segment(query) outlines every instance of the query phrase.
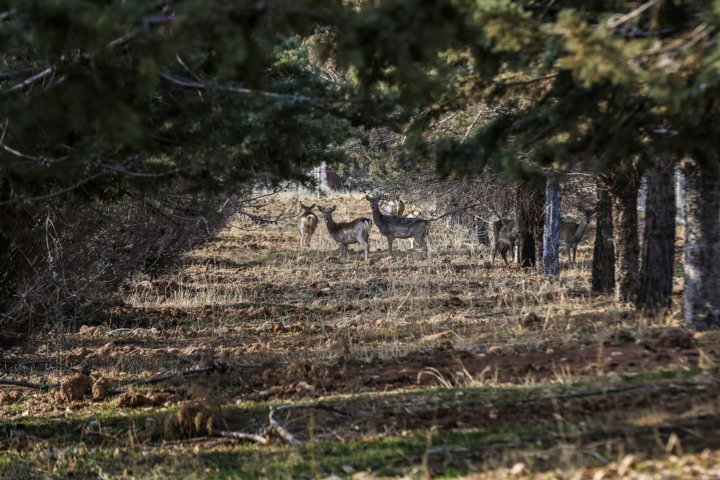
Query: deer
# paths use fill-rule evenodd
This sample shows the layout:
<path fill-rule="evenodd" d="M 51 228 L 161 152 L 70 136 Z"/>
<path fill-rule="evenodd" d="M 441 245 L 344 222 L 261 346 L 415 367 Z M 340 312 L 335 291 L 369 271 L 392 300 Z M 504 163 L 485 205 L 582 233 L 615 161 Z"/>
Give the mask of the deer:
<path fill-rule="evenodd" d="M 309 246 L 311 238 L 314 233 L 318 223 L 318 217 L 311 211 L 315 208 L 315 204 L 309 207 L 305 206 L 300 201 L 301 212 L 301 216 L 298 222 L 298 225 L 300 233 L 300 247 L 304 244 Z"/>
<path fill-rule="evenodd" d="M 393 215 L 387 215 L 383 214 L 380 208 L 381 197 L 371 197 L 367 195 L 365 197 L 370 203 L 374 223 L 378 228 L 381 234 L 387 238 L 388 242 L 388 252 L 392 256 L 392 246 L 395 238 L 401 239 L 412 238 L 418 243 L 425 253 L 427 253 L 427 245 L 425 239 L 430 229 L 430 221 L 425 219 L 415 218 L 409 218 Z"/>
<path fill-rule="evenodd" d="M 405 204 L 399 197 L 391 196 L 386 200 L 382 200 L 380 204 L 383 213 L 389 215 L 394 215 L 403 216 L 405 208 Z"/>
<path fill-rule="evenodd" d="M 560 224 L 559 241 L 560 245 L 566 246 L 568 254 L 568 260 L 570 264 L 575 264 L 576 260 L 577 248 L 583 238 L 595 210 L 592 208 L 586 208 L 588 209 L 582 210 L 584 217 L 579 224 L 574 222 L 561 220 Z"/>
<path fill-rule="evenodd" d="M 514 256 L 515 247 L 519 247 L 519 251 L 518 256 L 520 265 L 522 265 L 524 260 L 523 255 L 523 248 L 527 234 L 527 230 L 520 225 L 514 220 L 508 219 L 493 221 L 494 245 L 491 262 L 494 264 L 496 254 L 499 251 L 506 266 L 509 266 L 506 256 L 507 251 L 511 248 Z"/>
<path fill-rule="evenodd" d="M 327 208 L 320 206 L 319 209 L 324 217 L 328 232 L 333 239 L 338 243 L 341 257 L 347 255 L 347 245 L 358 243 L 363 247 L 365 260 L 368 261 L 370 248 L 369 237 L 373 223 L 370 219 L 364 218 L 358 218 L 350 222 L 336 223 L 331 216 L 337 207 Z"/>

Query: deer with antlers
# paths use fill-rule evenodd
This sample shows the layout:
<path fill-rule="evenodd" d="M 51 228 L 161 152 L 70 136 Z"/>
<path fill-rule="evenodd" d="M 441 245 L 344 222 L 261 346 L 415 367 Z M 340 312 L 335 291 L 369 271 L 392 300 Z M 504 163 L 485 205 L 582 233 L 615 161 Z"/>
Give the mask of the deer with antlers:
<path fill-rule="evenodd" d="M 387 215 L 394 215 L 403 216 L 405 208 L 405 203 L 398 197 L 392 196 L 385 199 L 381 200 L 380 207 L 383 213 Z"/>
<path fill-rule="evenodd" d="M 506 219 L 493 222 L 494 244 L 491 263 L 494 264 L 496 255 L 499 251 L 504 262 L 508 267 L 509 263 L 506 257 L 508 250 L 512 249 L 513 261 L 515 254 L 515 247 L 519 247 L 519 251 L 518 256 L 520 265 L 522 265 L 524 260 L 523 255 L 523 246 L 528 233 L 526 228 L 521 223 L 514 220 Z"/>
<path fill-rule="evenodd" d="M 365 262 L 369 257 L 369 239 L 372 223 L 371 219 L 363 218 L 358 218 L 350 222 L 337 223 L 332 219 L 332 214 L 337 207 L 330 208 L 318 207 L 323 215 L 330 236 L 338 243 L 341 257 L 347 255 L 347 245 L 359 243 L 364 249 Z"/>
<path fill-rule="evenodd" d="M 387 215 L 383 214 L 380 208 L 380 203 L 383 197 L 371 197 L 367 195 L 364 197 L 369 201 L 373 215 L 373 220 L 382 235 L 386 237 L 388 241 L 388 250 L 392 256 L 392 246 L 395 238 L 401 239 L 412 238 L 418 243 L 425 253 L 427 253 L 427 245 L 425 239 L 430 229 L 430 223 L 427 219 L 409 218 L 393 215 Z"/>
<path fill-rule="evenodd" d="M 311 211 L 315 208 L 315 204 L 309 207 L 305 206 L 300 201 L 301 215 L 298 224 L 300 235 L 300 246 L 309 245 L 311 238 L 314 233 L 318 223 L 318 217 Z"/>
<path fill-rule="evenodd" d="M 583 239 L 595 210 L 592 208 L 588 208 L 584 210 L 580 209 L 584 216 L 580 223 L 561 220 L 560 225 L 560 230 L 559 234 L 560 238 L 559 244 L 567 247 L 568 256 L 568 260 L 570 264 L 576 263 L 577 248 Z"/>

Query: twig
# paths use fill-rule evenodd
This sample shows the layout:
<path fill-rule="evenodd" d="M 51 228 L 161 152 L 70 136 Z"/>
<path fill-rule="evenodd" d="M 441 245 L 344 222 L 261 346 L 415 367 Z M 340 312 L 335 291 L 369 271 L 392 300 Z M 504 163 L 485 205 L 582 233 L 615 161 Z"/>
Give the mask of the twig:
<path fill-rule="evenodd" d="M 171 379 L 178 376 L 187 376 L 205 373 L 217 372 L 222 374 L 231 372 L 233 367 L 221 362 L 220 363 L 214 364 L 209 367 L 200 369 L 189 370 L 168 375 L 158 376 L 148 379 L 135 381 L 127 384 L 121 386 L 125 387 L 155 383 Z"/>
<path fill-rule="evenodd" d="M 568 295 L 577 296 L 590 297 L 591 295 L 580 292 L 569 291 L 565 293 Z"/>
<path fill-rule="evenodd" d="M 274 408 L 274 411 L 278 412 L 280 411 L 294 409 L 305 409 L 307 408 L 320 409 L 334 412 L 347 417 L 352 415 L 348 412 L 325 404 L 317 403 L 307 403 L 303 404 L 286 405 Z"/>
<path fill-rule="evenodd" d="M 21 202 L 26 202 L 44 200 L 58 196 L 73 190 L 92 180 L 101 176 L 109 174 L 111 172 L 105 171 L 94 175 L 82 180 L 76 184 L 66 188 L 58 191 L 51 194 L 35 197 L 23 198 L 18 198 L 11 200 L 0 202 L 0 206 L 5 205 L 13 204 Z"/>
<path fill-rule="evenodd" d="M 25 300 L 45 277 L 46 270 L 43 274 L 39 275 L 35 282 L 26 292 L 20 300 L 16 303 L 14 307 L 1 318 L 0 319 L 0 325 L 8 318 L 23 304 Z"/>
<path fill-rule="evenodd" d="M 21 90 L 37 82 L 42 80 L 55 71 L 55 67 L 50 67 L 45 70 L 14 86 L 0 93 L 2 95 L 10 93 L 17 90 Z"/>
<path fill-rule="evenodd" d="M 544 80 L 553 78 L 558 76 L 558 73 L 550 74 L 522 81 L 507 82 L 503 82 L 493 81 L 497 85 L 506 87 L 509 86 L 515 86 L 526 85 L 538 82 Z"/>
<path fill-rule="evenodd" d="M 483 112 L 485 107 L 481 107 L 483 108 L 480 108 L 476 116 L 468 128 L 460 143 L 464 143 L 470 132 L 473 127 Z"/>
<path fill-rule="evenodd" d="M 210 85 L 204 82 L 199 82 L 187 79 L 164 73 L 159 73 L 160 77 L 174 84 L 187 88 L 192 88 L 204 90 L 212 90 L 212 89 L 237 93 L 263 96 L 272 98 L 287 99 L 300 103 L 321 102 L 327 103 L 338 102 L 350 102 L 350 100 L 341 98 L 315 98 L 297 94 L 283 94 L 230 86 Z"/>
<path fill-rule="evenodd" d="M 271 407 L 269 416 L 270 426 L 275 432 L 289 443 L 296 446 L 302 445 L 302 441 L 297 439 L 289 432 L 276 420 L 273 417 L 275 410 L 273 407 Z"/>
<path fill-rule="evenodd" d="M 490 317 L 498 315 L 503 315 L 511 312 L 509 311 L 503 311 L 499 312 L 495 312 L 486 314 L 482 314 L 477 316 L 473 316 L 469 318 L 476 318 L 474 319 L 481 318 Z"/>
<path fill-rule="evenodd" d="M 617 27 L 626 22 L 638 16 L 643 12 L 663 0 L 651 0 L 649 1 L 628 14 L 624 15 L 616 20 L 607 22 L 608 27 L 612 29 Z"/>
<path fill-rule="evenodd" d="M 0 384 L 5 385 L 18 386 L 22 387 L 38 389 L 42 390 L 47 391 L 51 389 L 59 388 L 60 384 L 55 384 L 51 385 L 47 384 L 39 384 L 27 382 L 19 381 L 8 379 L 0 379 Z"/>
<path fill-rule="evenodd" d="M 251 440 L 264 445 L 268 445 L 270 440 L 268 436 L 264 436 L 256 434 L 244 433 L 242 432 L 230 431 L 212 430 L 212 433 L 219 436 L 232 438 L 244 440 Z"/>

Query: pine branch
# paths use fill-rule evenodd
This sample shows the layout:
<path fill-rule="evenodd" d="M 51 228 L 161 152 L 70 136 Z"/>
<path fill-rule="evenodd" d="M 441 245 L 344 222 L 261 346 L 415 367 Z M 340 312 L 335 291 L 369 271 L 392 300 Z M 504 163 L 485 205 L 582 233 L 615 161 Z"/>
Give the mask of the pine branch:
<path fill-rule="evenodd" d="M 509 86 L 515 86 L 532 84 L 540 81 L 557 77 L 559 73 L 555 72 L 557 73 L 549 74 L 544 76 L 533 78 L 528 80 L 511 82 L 503 82 L 493 81 L 497 85 L 506 87 Z"/>
<path fill-rule="evenodd" d="M 105 171 L 91 176 L 82 180 L 74 185 L 47 195 L 40 196 L 27 198 L 18 198 L 11 200 L 0 202 L 0 206 L 14 204 L 22 202 L 31 202 L 50 199 L 71 191 L 76 189 L 92 180 L 93 180 L 101 176 L 109 174 L 111 172 Z"/>
<path fill-rule="evenodd" d="M 609 21 L 607 25 L 609 28 L 613 29 L 640 15 L 646 10 L 665 0 L 651 0 L 649 1 L 633 11 L 613 21 Z"/>
<path fill-rule="evenodd" d="M 210 85 L 204 82 L 200 82 L 187 79 L 164 73 L 159 73 L 160 77 L 174 84 L 187 88 L 193 88 L 203 90 L 218 90 L 244 94 L 263 96 L 273 98 L 284 99 L 291 100 L 298 103 L 312 103 L 316 102 L 321 103 L 346 102 L 350 102 L 353 100 L 338 98 L 318 98 L 310 97 L 298 94 L 283 94 L 243 88 L 239 87 L 216 85 Z"/>

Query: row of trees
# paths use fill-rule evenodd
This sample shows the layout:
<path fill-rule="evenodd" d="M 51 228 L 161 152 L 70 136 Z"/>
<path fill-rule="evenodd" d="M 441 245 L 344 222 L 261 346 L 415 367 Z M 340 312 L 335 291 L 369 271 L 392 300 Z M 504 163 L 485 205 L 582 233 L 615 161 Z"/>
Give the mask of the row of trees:
<path fill-rule="evenodd" d="M 284 180 L 309 181 L 305 173 L 316 164 L 348 161 L 343 145 L 350 139 L 368 145 L 374 132 L 386 131 L 396 136 L 392 158 L 402 169 L 432 157 L 439 175 L 463 177 L 483 174 L 545 190 L 544 201 L 556 200 L 554 179 L 577 170 L 599 175 L 609 194 L 600 199 L 612 208 L 616 297 L 636 301 L 639 278 L 658 278 L 649 261 L 640 272 L 636 200 L 640 176 L 647 171 L 655 221 L 643 242 L 648 256 L 665 255 L 668 229 L 665 172 L 679 158 L 687 178 L 687 249 L 685 257 L 685 318 L 687 327 L 703 328 L 719 322 L 720 174 L 715 138 L 718 128 L 720 85 L 716 58 L 720 8 L 703 1 L 651 0 L 639 6 L 609 0 L 489 1 L 426 0 L 422 2 L 313 0 L 275 2 L 184 0 L 101 2 L 70 0 L 0 0 L 0 31 L 4 60 L 0 77 L 0 203 L 3 241 L 12 248 L 29 226 L 17 220 L 25 211 L 32 219 L 52 201 L 93 205 L 151 194 L 158 198 L 192 197 L 194 218 L 219 195 L 232 199 L 254 181 L 277 186 Z M 467 105 L 502 105 L 486 120 L 479 111 L 462 136 L 436 136 L 440 123 Z M 23 283 L 15 280 L 6 297 L 21 297 Z M 190 218 L 189 214 L 174 210 L 171 215 Z M 33 269 L 44 270 L 39 258 Z"/>

